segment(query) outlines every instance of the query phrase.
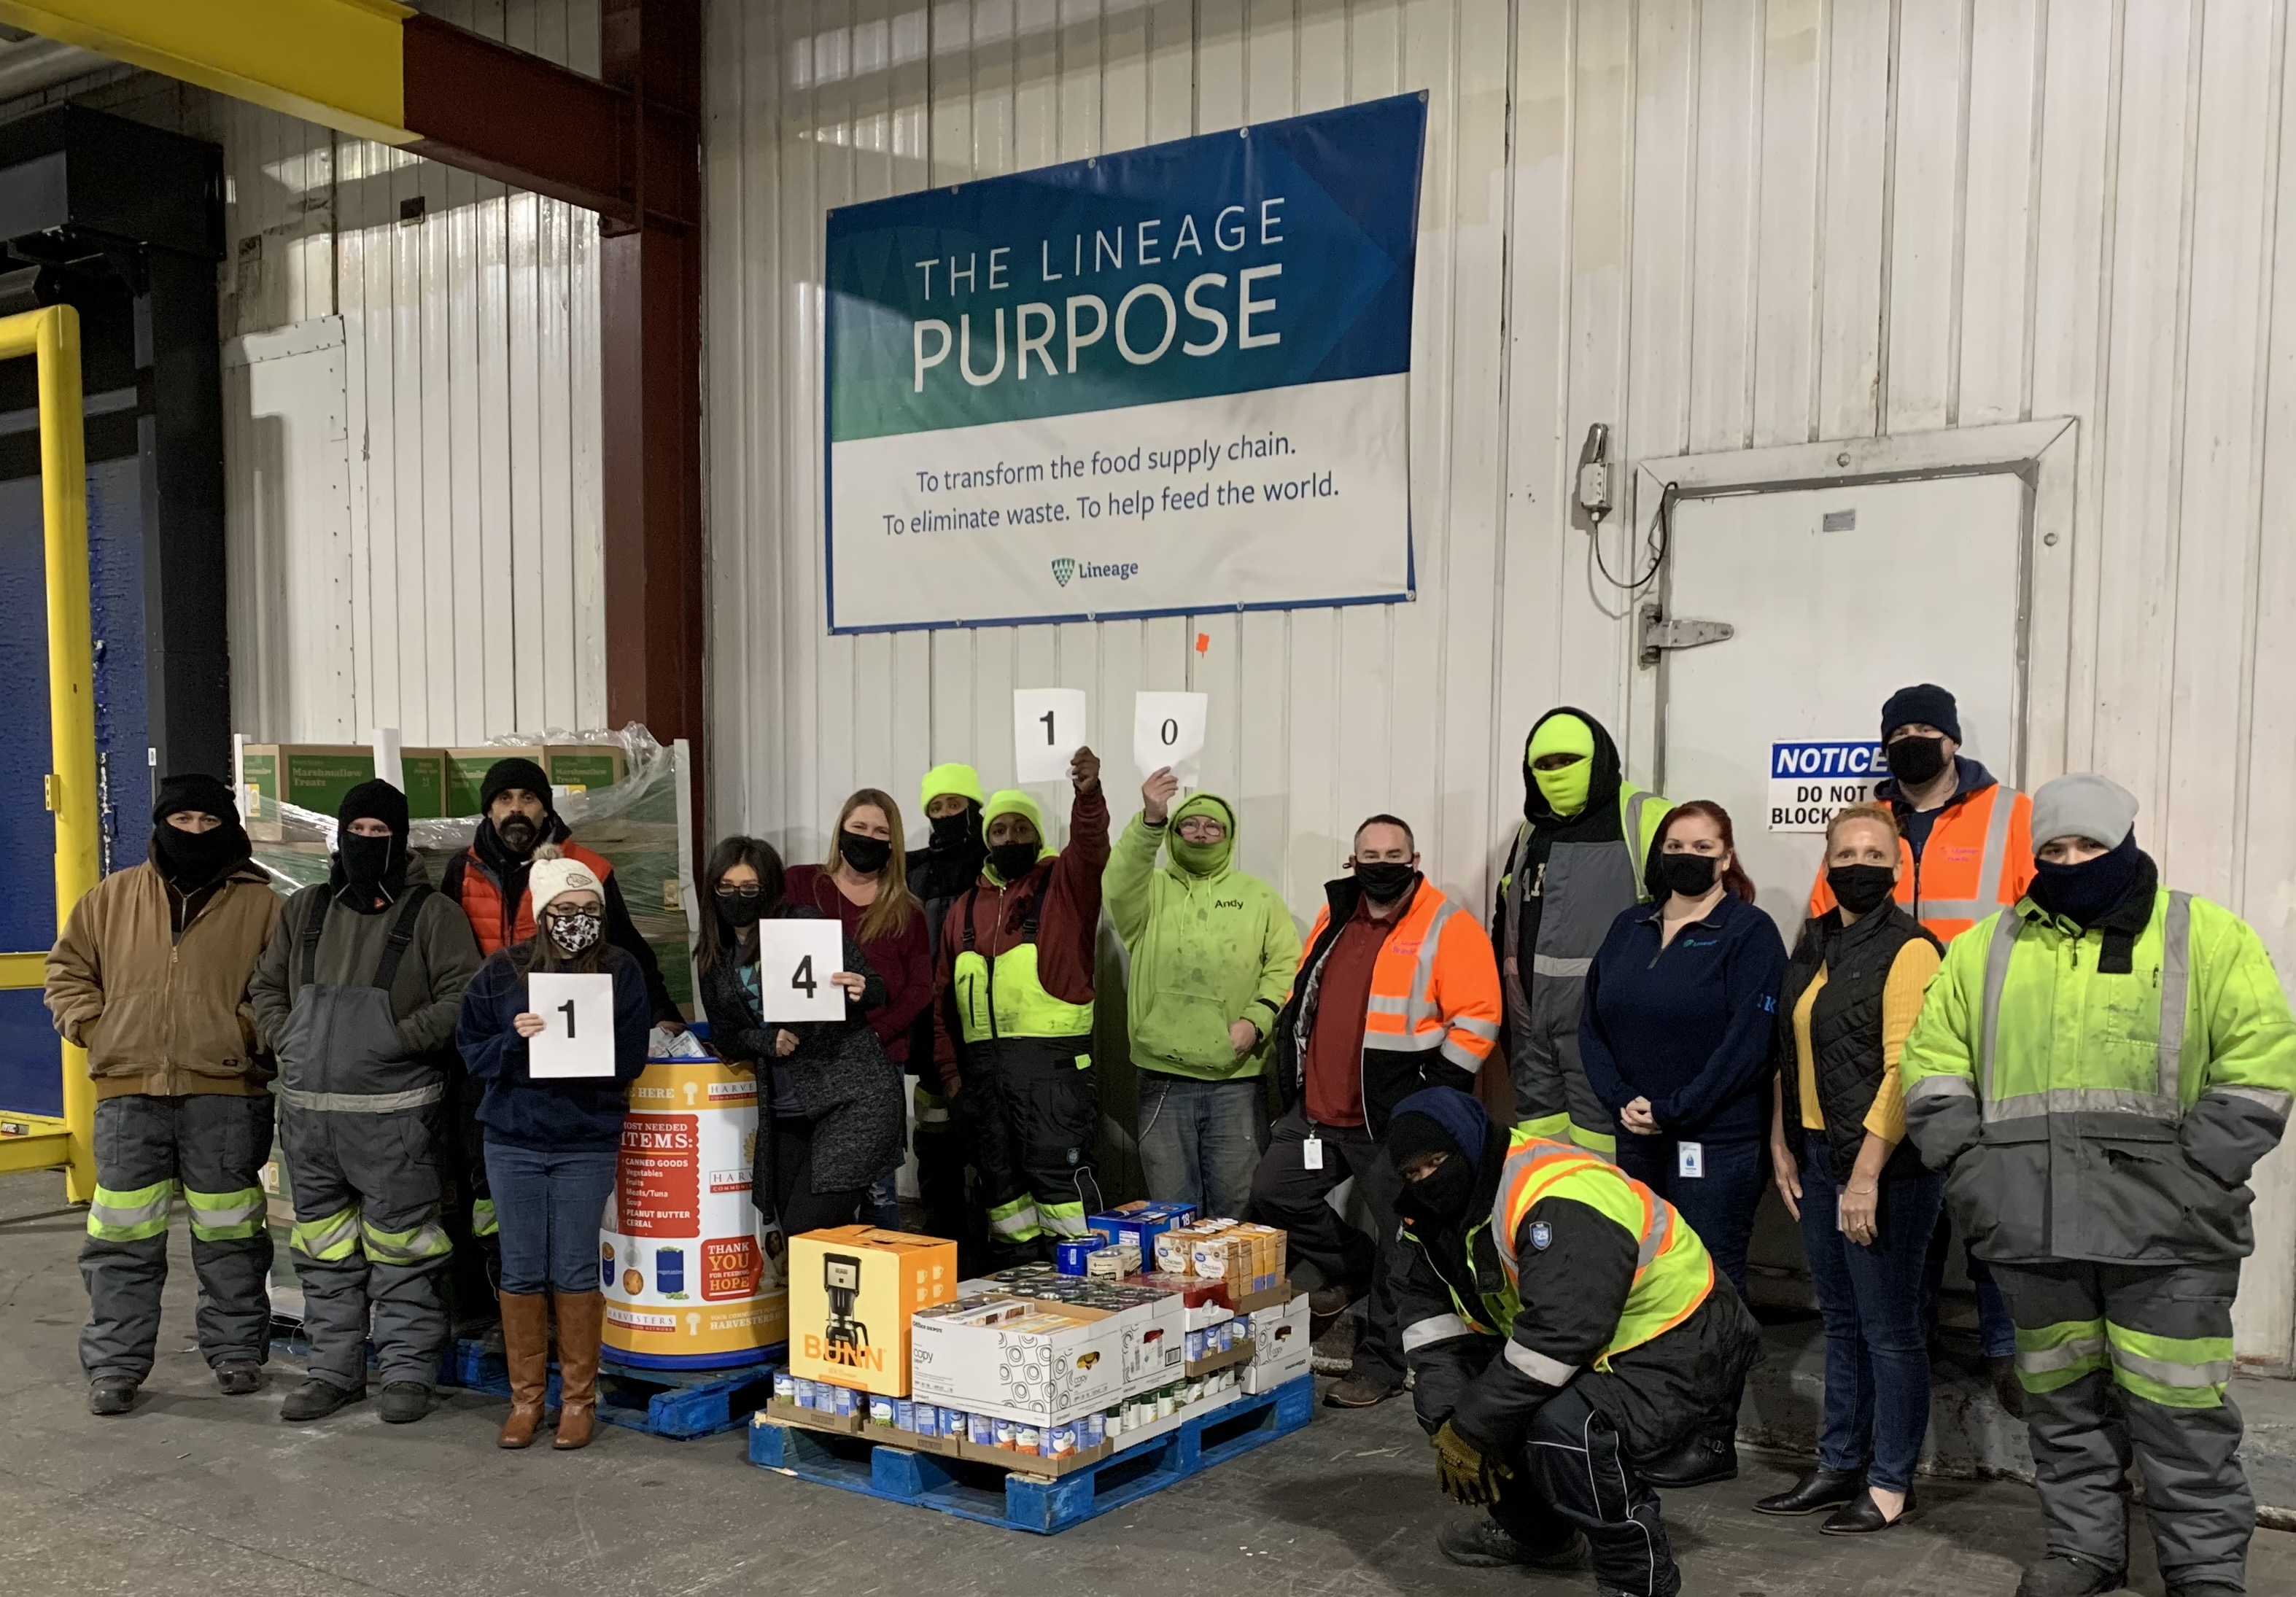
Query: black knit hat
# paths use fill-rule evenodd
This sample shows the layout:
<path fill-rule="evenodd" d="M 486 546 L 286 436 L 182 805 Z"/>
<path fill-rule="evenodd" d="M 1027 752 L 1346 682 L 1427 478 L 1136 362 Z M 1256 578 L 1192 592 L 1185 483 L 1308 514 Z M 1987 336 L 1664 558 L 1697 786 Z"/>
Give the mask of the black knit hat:
<path fill-rule="evenodd" d="M 1885 701 L 1882 715 L 1882 738 L 1885 742 L 1897 728 L 1916 724 L 1931 725 L 1958 744 L 1963 741 L 1956 699 L 1948 690 L 1933 684 L 1920 684 L 1898 689 Z"/>
<path fill-rule="evenodd" d="M 338 827 L 348 828 L 353 821 L 364 818 L 380 821 L 388 826 L 394 836 L 405 839 L 410 830 L 408 798 L 398 788 L 385 781 L 378 779 L 358 783 L 347 791 L 337 810 Z"/>
<path fill-rule="evenodd" d="M 220 821 L 236 823 L 240 815 L 230 789 L 218 778 L 197 773 L 169 776 L 162 780 L 152 811 L 153 825 L 163 825 L 169 815 L 188 811 L 208 814 Z"/>
<path fill-rule="evenodd" d="M 482 815 L 490 809 L 495 799 L 506 790 L 518 789 L 532 793 L 540 800 L 545 810 L 554 814 L 549 779 L 538 763 L 521 757 L 511 757 L 497 761 L 489 768 L 482 782 L 480 793 L 480 811 Z"/>

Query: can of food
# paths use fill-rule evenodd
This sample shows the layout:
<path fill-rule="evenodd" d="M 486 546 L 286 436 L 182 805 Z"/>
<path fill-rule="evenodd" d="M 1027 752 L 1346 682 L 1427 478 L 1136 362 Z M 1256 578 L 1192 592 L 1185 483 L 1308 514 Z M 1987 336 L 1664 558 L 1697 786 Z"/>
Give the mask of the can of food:
<path fill-rule="evenodd" d="M 1015 1424 L 1013 1445 L 1016 1451 L 1032 1455 L 1039 1454 L 1043 1447 L 1046 1432 L 1036 1426 Z"/>
<path fill-rule="evenodd" d="M 1044 1456 L 1057 1458 L 1073 1455 L 1078 1449 L 1078 1427 L 1072 1423 L 1052 1426 L 1044 1431 L 1042 1452 Z"/>
<path fill-rule="evenodd" d="M 773 1392 L 775 1400 L 785 1404 L 796 1404 L 798 1380 L 787 1371 L 776 1371 L 773 1378 Z"/>
<path fill-rule="evenodd" d="M 1110 1424 L 1117 1417 L 1112 1411 L 1105 1415 L 1096 1413 L 1086 1415 L 1078 1426 L 1078 1443 L 1080 1447 L 1089 1449 L 1102 1445 L 1111 1433 Z"/>
<path fill-rule="evenodd" d="M 612 1287 L 614 1280 L 616 1261 L 614 1249 L 611 1243 L 601 1241 L 600 1275 L 602 1290 Z"/>
<path fill-rule="evenodd" d="M 895 1407 L 893 1399 L 884 1396 L 871 1396 L 868 1399 L 868 1420 L 871 1424 L 891 1429 L 895 1421 Z"/>

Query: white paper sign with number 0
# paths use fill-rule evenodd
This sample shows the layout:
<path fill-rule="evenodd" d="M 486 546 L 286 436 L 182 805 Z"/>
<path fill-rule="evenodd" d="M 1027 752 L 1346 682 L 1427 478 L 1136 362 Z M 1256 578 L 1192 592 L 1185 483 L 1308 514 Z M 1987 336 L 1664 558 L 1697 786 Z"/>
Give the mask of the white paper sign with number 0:
<path fill-rule="evenodd" d="M 1074 752 L 1086 742 L 1086 694 L 1081 690 L 1049 689 L 1020 689 L 1013 693 L 1016 780 L 1020 786 L 1066 782 Z"/>
<path fill-rule="evenodd" d="M 843 1020 L 848 1015 L 846 992 L 830 980 L 843 969 L 843 933 L 841 922 L 826 920 L 768 920 L 758 923 L 761 1019 L 766 1023 Z"/>
<path fill-rule="evenodd" d="M 1144 692 L 1136 694 L 1134 758 L 1143 781 L 1160 767 L 1169 766 L 1182 788 L 1197 786 L 1201 773 L 1201 756 L 1206 741 L 1208 696 L 1200 692 Z"/>
<path fill-rule="evenodd" d="M 612 1077 L 615 1069 L 613 979 L 610 974 L 535 973 L 528 978 L 529 1011 L 544 1018 L 548 1028 L 528 1040 L 529 1072 L 533 1078 Z"/>

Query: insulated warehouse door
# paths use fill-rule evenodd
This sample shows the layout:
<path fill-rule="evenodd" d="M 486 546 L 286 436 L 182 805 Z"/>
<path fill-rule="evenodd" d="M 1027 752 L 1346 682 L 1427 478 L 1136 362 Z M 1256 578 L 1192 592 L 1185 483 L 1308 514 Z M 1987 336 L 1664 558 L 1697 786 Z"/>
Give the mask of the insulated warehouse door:
<path fill-rule="evenodd" d="M 1744 865 L 1792 944 L 1821 859 L 1824 823 L 1833 811 L 1869 791 L 1878 758 L 1879 708 L 1891 691 L 1915 682 L 1938 682 L 1958 697 L 1964 750 L 2013 786 L 2021 777 L 2024 558 L 2030 492 L 2023 478 L 2009 472 L 1680 500 L 1677 504 L 1664 581 L 1664 627 L 1644 631 L 1660 648 L 1658 781 L 1671 799 L 1714 798 L 1730 811 Z M 1723 641 L 1696 643 L 1697 621 L 1726 623 L 1733 634 Z"/>

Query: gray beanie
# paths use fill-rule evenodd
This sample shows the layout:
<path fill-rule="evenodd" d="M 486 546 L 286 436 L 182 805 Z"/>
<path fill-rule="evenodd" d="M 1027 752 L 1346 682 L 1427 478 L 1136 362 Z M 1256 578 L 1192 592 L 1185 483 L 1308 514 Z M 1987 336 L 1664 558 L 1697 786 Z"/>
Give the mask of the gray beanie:
<path fill-rule="evenodd" d="M 2118 847 L 2130 836 L 2139 807 L 2135 795 L 2107 777 L 2094 774 L 2071 774 L 2051 780 L 2032 796 L 2031 841 L 2036 852 L 2049 841 L 2066 835 L 2086 838 L 2109 848 Z"/>

